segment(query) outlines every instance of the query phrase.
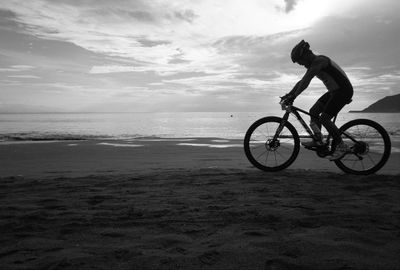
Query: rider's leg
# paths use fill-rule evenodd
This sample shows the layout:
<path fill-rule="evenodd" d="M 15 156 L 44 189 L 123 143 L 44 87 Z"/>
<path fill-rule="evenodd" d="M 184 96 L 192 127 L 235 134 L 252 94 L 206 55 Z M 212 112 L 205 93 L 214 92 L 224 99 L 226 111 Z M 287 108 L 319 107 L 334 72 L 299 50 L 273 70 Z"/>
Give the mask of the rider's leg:
<path fill-rule="evenodd" d="M 322 124 L 332 136 L 335 141 L 339 144 L 344 141 L 341 138 L 339 129 L 337 127 L 331 120 L 334 116 L 329 114 L 325 112 L 323 112 L 320 117 L 320 120 Z"/>
<path fill-rule="evenodd" d="M 346 91 L 345 89 L 341 89 L 331 94 L 330 98 L 325 107 L 320 117 L 320 120 L 322 124 L 328 131 L 332 136 L 336 143 L 336 147 L 335 151 L 332 155 L 331 160 L 336 160 L 341 158 L 345 155 L 348 150 L 348 146 L 344 144 L 344 143 L 341 137 L 339 129 L 337 127 L 331 120 L 334 116 L 338 114 L 341 109 L 349 102 L 351 98 L 353 93 L 351 88 L 351 91 Z"/>
<path fill-rule="evenodd" d="M 314 138 L 310 141 L 302 142 L 302 145 L 307 148 L 312 149 L 316 147 L 320 146 L 323 144 L 322 142 L 321 123 L 319 119 L 319 115 L 323 110 L 325 106 L 325 104 L 319 100 L 311 107 L 310 112 L 311 117 L 310 126 L 314 134 Z"/>
<path fill-rule="evenodd" d="M 322 126 L 320 121 L 319 116 L 323 110 L 325 106 L 325 104 L 319 100 L 310 108 L 310 110 L 309 111 L 311 116 L 310 125 L 310 126 L 314 133 L 316 141 L 322 141 L 322 137 L 321 128 Z"/>
<path fill-rule="evenodd" d="M 339 145 L 342 141 L 339 130 L 335 124 L 330 120 L 339 113 L 344 106 L 350 101 L 353 93 L 352 88 L 350 92 L 350 90 L 340 89 L 335 92 L 329 94 L 329 98 L 319 118 L 322 124 L 328 131 L 336 141 Z"/>
<path fill-rule="evenodd" d="M 315 138 L 318 142 L 322 142 L 321 124 L 319 116 L 323 112 L 326 105 L 330 98 L 330 94 L 329 93 L 325 93 L 324 95 L 319 98 L 315 104 L 311 107 L 309 111 L 311 116 L 310 126 L 314 132 Z M 308 144 L 315 144 L 315 142 L 308 142 L 310 143 L 305 143 L 305 147 Z"/>
<path fill-rule="evenodd" d="M 332 136 L 334 141 L 336 144 L 335 150 L 332 155 L 330 159 L 332 161 L 341 159 L 349 150 L 349 146 L 344 143 L 342 138 L 341 137 L 339 129 L 337 127 L 331 120 L 333 116 L 327 113 L 323 112 L 320 118 L 321 122 L 323 125 L 328 131 Z"/>

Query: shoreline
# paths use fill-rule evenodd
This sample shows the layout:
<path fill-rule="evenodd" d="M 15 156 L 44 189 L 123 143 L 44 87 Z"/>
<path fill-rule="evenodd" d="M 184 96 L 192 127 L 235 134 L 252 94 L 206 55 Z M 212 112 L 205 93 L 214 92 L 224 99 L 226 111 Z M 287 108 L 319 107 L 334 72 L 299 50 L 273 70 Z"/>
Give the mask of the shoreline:
<path fill-rule="evenodd" d="M 390 114 L 388 113 L 392 114 L 396 114 L 400 113 L 400 111 L 349 111 L 346 113 L 358 113 L 373 114 L 375 113 L 380 114 L 385 114 L 387 113 Z"/>
<path fill-rule="evenodd" d="M 104 140 L 32 141 L 0 142 L 0 177 L 11 176 L 28 176 L 51 177 L 55 175 L 72 176 L 79 176 L 91 174 L 124 174 L 146 172 L 163 169 L 237 168 L 258 170 L 251 165 L 244 154 L 242 140 L 215 138 L 168 138 L 142 137 L 137 139 L 119 140 Z M 296 160 L 287 170 L 304 169 L 319 172 L 329 172 L 342 173 L 333 163 L 326 159 L 320 158 L 315 153 L 301 147 L 299 155 Z M 391 157 L 386 164 L 377 174 L 388 174 L 393 175 L 400 174 L 400 146 L 397 142 L 392 145 Z"/>

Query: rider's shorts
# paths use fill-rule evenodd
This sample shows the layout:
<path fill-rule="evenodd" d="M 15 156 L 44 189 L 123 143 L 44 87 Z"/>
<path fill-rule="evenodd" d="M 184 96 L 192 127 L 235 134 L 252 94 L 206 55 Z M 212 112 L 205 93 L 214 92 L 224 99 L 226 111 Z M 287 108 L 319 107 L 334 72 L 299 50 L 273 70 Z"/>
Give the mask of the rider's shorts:
<path fill-rule="evenodd" d="M 353 95 L 353 89 L 338 89 L 338 90 L 330 92 L 325 93 L 324 95 L 319 98 L 317 102 L 322 103 L 324 106 L 322 113 L 325 113 L 331 116 L 333 116 L 337 115 L 342 108 L 347 104 L 351 102 L 351 99 Z"/>

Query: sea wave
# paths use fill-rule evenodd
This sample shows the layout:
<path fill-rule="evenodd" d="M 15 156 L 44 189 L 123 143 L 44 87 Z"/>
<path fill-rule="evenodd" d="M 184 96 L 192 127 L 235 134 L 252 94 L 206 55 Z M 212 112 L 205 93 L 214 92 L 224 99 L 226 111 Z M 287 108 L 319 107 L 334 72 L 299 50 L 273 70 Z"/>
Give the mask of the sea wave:
<path fill-rule="evenodd" d="M 78 141 L 98 139 L 102 139 L 106 138 L 111 139 L 111 137 L 105 136 L 88 135 L 66 134 L 44 133 L 11 133 L 9 134 L 0 134 L 0 141 Z"/>
<path fill-rule="evenodd" d="M 29 133 L 12 133 L 0 134 L 0 142 L 27 142 L 62 141 L 77 141 L 96 140 L 101 141 L 105 140 L 110 141 L 128 141 L 126 142 L 135 141 L 146 142 L 179 141 L 188 141 L 195 140 L 191 138 L 169 136 L 155 135 L 131 134 L 127 134 L 109 135 L 99 134 L 95 135 L 87 134 L 81 134 L 59 133 L 49 133 L 31 132 Z"/>
<path fill-rule="evenodd" d="M 400 129 L 388 129 L 388 131 L 389 135 L 398 137 L 399 135 L 400 137 Z"/>
<path fill-rule="evenodd" d="M 184 135 L 180 134 L 173 135 L 169 134 L 164 135 L 158 134 L 151 135 L 145 134 L 89 134 L 91 133 L 86 134 L 55 132 L 22 132 L 18 133 L 6 133 L 0 134 L 0 142 L 17 142 L 34 141 L 38 142 L 51 141 L 74 141 L 97 140 L 112 140 L 135 141 L 154 141 L 177 140 L 175 139 L 184 140 L 191 140 L 198 137 L 207 138 L 221 138 L 214 142 L 224 142 L 218 140 L 229 139 L 233 139 L 228 137 L 224 137 L 221 133 L 219 137 L 214 134 L 203 134 L 199 135 L 189 134 Z M 396 128 L 389 128 L 387 131 L 393 141 L 400 142 L 400 129 Z M 305 131 L 298 129 L 300 137 L 309 138 L 309 136 Z M 239 135 L 239 133 L 235 135 L 234 139 L 240 139 L 244 137 L 244 133 Z"/>

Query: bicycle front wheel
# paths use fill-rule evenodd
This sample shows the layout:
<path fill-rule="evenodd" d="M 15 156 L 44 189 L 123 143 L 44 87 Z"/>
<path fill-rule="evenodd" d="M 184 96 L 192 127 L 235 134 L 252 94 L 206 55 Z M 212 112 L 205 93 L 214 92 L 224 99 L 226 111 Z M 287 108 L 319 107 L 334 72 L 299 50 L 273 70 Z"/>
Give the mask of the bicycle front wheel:
<path fill-rule="evenodd" d="M 367 119 L 356 119 L 344 124 L 340 129 L 342 132 L 342 140 L 351 147 L 351 152 L 339 160 L 335 161 L 335 163 L 343 172 L 359 175 L 366 175 L 374 173 L 383 167 L 389 158 L 391 151 L 391 143 L 389 135 L 383 127 L 374 121 Z"/>
<path fill-rule="evenodd" d="M 287 121 L 279 134 L 276 134 L 279 127 L 283 119 L 278 117 L 266 117 L 256 121 L 256 122 L 251 125 L 246 133 L 244 141 L 244 147 L 245 153 L 249 161 L 256 167 L 264 171 L 278 171 L 286 168 L 293 163 L 299 153 L 300 143 L 299 135 L 293 125 L 288 122 Z"/>

